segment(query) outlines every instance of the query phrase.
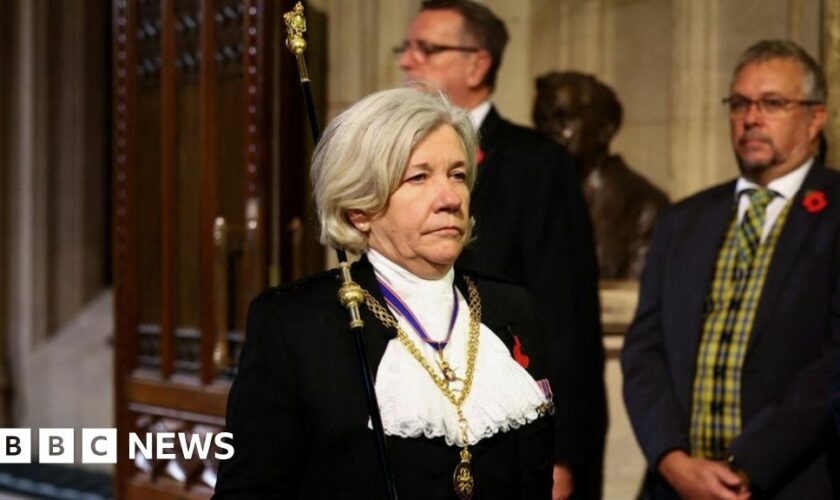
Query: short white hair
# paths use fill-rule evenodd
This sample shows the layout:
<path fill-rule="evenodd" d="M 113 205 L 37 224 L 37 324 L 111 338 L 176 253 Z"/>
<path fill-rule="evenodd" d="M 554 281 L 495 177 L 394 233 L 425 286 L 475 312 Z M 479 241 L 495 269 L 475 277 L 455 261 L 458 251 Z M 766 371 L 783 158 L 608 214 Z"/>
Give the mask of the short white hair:
<path fill-rule="evenodd" d="M 358 230 L 348 219 L 349 210 L 359 210 L 372 215 L 384 212 L 391 194 L 398 188 L 414 148 L 430 134 L 443 125 L 451 126 L 460 138 L 467 158 L 467 186 L 471 189 L 474 183 L 477 140 L 476 132 L 466 112 L 452 105 L 441 92 L 417 85 L 381 91 L 367 96 L 336 117 L 327 127 L 315 149 L 311 169 L 311 175 L 317 212 L 320 223 L 320 239 L 322 243 L 358 254 L 368 249 L 368 235 Z"/>

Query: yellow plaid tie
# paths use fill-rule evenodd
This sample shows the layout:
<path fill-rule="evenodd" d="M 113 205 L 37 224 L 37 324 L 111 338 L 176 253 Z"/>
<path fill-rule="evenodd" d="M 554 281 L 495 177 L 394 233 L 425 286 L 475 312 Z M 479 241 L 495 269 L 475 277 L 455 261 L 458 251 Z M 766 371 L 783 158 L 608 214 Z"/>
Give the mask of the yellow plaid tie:
<path fill-rule="evenodd" d="M 765 217 L 766 208 L 776 195 L 776 193 L 768 189 L 759 188 L 761 189 L 750 189 L 745 191 L 749 197 L 750 203 L 739 225 L 738 236 L 739 246 L 739 267 L 748 268 L 752 262 L 761 239 Z"/>

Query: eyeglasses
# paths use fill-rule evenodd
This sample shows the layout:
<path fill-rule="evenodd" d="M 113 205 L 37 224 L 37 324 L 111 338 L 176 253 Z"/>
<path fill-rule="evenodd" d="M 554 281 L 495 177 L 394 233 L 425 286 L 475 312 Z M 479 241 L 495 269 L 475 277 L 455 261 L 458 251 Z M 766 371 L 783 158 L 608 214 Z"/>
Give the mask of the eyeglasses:
<path fill-rule="evenodd" d="M 747 114 L 752 105 L 756 106 L 757 110 L 767 116 L 779 116 L 790 110 L 795 106 L 810 106 L 824 104 L 820 101 L 814 100 L 802 100 L 790 99 L 782 97 L 764 97 L 754 100 L 738 95 L 734 95 L 722 99 L 722 103 L 726 106 L 728 106 L 730 117 L 741 117 Z"/>
<path fill-rule="evenodd" d="M 431 56 L 446 51 L 453 51 L 473 53 L 482 49 L 475 47 L 459 46 L 445 45 L 428 42 L 422 40 L 412 41 L 405 40 L 399 45 L 392 48 L 394 55 L 400 55 L 408 51 L 412 51 L 421 60 L 425 60 Z"/>

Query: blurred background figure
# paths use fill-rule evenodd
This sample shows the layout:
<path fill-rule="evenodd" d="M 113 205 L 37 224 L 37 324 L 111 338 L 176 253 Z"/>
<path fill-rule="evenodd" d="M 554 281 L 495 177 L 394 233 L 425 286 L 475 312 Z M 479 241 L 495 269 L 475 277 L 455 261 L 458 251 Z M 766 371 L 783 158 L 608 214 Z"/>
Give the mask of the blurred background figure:
<path fill-rule="evenodd" d="M 627 165 L 621 156 L 610 154 L 609 145 L 621 125 L 623 112 L 621 104 L 612 89 L 591 75 L 571 71 L 547 73 L 537 79 L 537 95 L 533 109 L 533 120 L 536 127 L 562 145 L 574 156 L 580 175 L 584 195 L 592 217 L 601 279 L 639 279 L 653 227 L 658 215 L 669 203 L 667 195 Z"/>

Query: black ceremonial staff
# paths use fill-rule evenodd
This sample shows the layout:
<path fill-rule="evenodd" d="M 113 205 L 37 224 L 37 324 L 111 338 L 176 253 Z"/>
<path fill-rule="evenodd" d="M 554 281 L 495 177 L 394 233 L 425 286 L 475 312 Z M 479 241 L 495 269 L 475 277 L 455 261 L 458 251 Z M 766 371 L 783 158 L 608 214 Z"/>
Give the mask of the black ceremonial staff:
<path fill-rule="evenodd" d="M 340 302 L 348 311 L 350 318 L 350 328 L 354 337 L 369 411 L 377 446 L 378 457 L 385 485 L 385 497 L 389 500 L 397 500 L 397 495 L 395 486 L 387 457 L 385 437 L 375 391 L 373 377 L 363 344 L 364 325 L 359 312 L 359 305 L 365 300 L 362 288 L 352 280 L 345 250 L 336 249 L 343 282 L 338 294 Z M 318 125 L 306 62 L 303 54 L 307 44 L 302 34 L 307 30 L 302 4 L 298 1 L 293 10 L 283 14 L 287 32 L 286 45 L 296 58 L 305 106 L 313 138 L 313 142 L 317 143 L 320 138 L 320 130 Z"/>

